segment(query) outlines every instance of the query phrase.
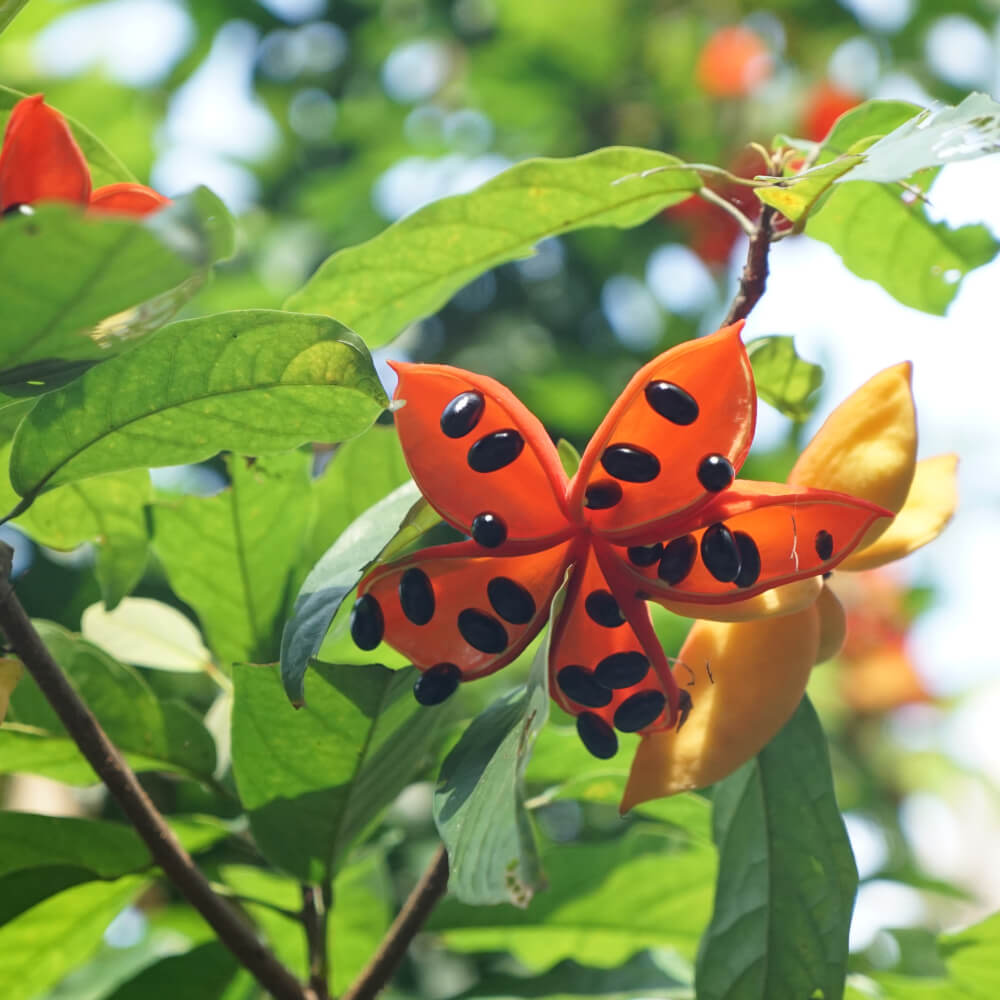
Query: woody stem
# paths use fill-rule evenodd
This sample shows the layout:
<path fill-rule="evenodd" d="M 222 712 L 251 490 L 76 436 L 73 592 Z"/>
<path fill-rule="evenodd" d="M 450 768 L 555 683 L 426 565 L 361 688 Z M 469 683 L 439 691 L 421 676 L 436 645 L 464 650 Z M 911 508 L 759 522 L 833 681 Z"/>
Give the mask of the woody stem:
<path fill-rule="evenodd" d="M 747 317 L 764 293 L 769 273 L 768 260 L 770 246 L 773 239 L 773 224 L 776 212 L 773 207 L 764 205 L 750 237 L 746 260 L 741 276 L 738 290 L 724 323 L 728 325 Z"/>

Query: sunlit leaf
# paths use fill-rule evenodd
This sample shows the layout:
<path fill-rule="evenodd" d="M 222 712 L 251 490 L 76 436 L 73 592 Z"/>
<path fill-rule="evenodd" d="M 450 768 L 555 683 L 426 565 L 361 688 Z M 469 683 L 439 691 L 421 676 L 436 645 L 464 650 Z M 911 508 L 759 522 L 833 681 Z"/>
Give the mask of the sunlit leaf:
<path fill-rule="evenodd" d="M 0 0 L 0 33 L 6 28 L 17 14 L 26 4 L 28 0 Z"/>
<path fill-rule="evenodd" d="M 757 391 L 760 397 L 787 416 L 797 420 L 804 420 L 810 415 L 817 401 L 816 394 L 823 382 L 823 370 L 821 366 L 806 361 L 799 357 L 795 349 L 793 337 L 787 336 L 769 336 L 749 341 L 746 346 L 750 359 Z"/>
<path fill-rule="evenodd" d="M 568 477 L 572 478 L 575 474 L 579 466 L 581 459 L 580 454 L 573 444 L 564 438 L 560 438 L 557 443 L 557 451 L 564 471 Z"/>

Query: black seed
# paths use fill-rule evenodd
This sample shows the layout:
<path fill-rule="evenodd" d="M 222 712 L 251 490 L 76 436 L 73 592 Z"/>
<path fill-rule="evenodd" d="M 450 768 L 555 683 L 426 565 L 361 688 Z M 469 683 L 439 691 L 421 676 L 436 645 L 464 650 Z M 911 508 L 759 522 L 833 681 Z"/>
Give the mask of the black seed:
<path fill-rule="evenodd" d="M 479 422 L 483 414 L 485 403 L 484 397 L 478 391 L 467 391 L 456 396 L 445 406 L 440 419 L 440 425 L 444 434 L 450 438 L 460 438 L 472 431 Z"/>
<path fill-rule="evenodd" d="M 382 640 L 384 633 L 384 617 L 378 601 L 370 594 L 365 594 L 357 599 L 352 609 L 350 623 L 350 631 L 353 640 L 358 647 L 366 651 L 376 648 Z"/>
<path fill-rule="evenodd" d="M 625 619 L 615 598 L 608 590 L 594 590 L 587 596 L 584 603 L 586 613 L 595 623 L 606 628 L 616 628 L 625 623 Z"/>
<path fill-rule="evenodd" d="M 5 217 L 8 216 L 19 215 L 30 216 L 35 214 L 33 207 L 27 203 L 14 202 L 6 207 L 1 214 Z"/>
<path fill-rule="evenodd" d="M 729 487 L 735 478 L 735 471 L 731 463 L 725 456 L 718 454 L 710 454 L 701 461 L 697 473 L 698 480 L 705 489 L 711 492 L 719 492 Z"/>
<path fill-rule="evenodd" d="M 507 528 L 505 522 L 497 515 L 487 512 L 483 512 L 474 518 L 471 525 L 471 535 L 476 542 L 486 548 L 495 548 L 502 544 L 507 538 Z"/>
<path fill-rule="evenodd" d="M 429 706 L 440 704 L 450 697 L 456 691 L 461 679 L 461 672 L 455 664 L 444 662 L 435 665 L 421 674 L 413 685 L 414 698 L 422 705 Z"/>
<path fill-rule="evenodd" d="M 583 712 L 577 718 L 577 730 L 581 740 L 588 751 L 594 756 L 600 759 L 610 759 L 616 755 L 618 748 L 618 739 L 612 728 L 602 719 L 597 715 L 591 712 Z"/>
<path fill-rule="evenodd" d="M 509 639 L 506 630 L 496 619 L 481 611 L 474 609 L 464 609 L 459 613 L 457 621 L 459 631 L 465 641 L 474 648 L 484 653 L 493 654 L 502 653 L 507 647 Z"/>
<path fill-rule="evenodd" d="M 512 624 L 522 625 L 528 623 L 535 615 L 536 605 L 533 597 L 527 589 L 510 578 L 499 576 L 490 580 L 487 586 L 487 592 L 491 605 L 499 616 Z"/>
<path fill-rule="evenodd" d="M 627 549 L 628 558 L 634 565 L 642 567 L 648 567 L 659 561 L 663 552 L 663 546 L 661 542 L 656 544 L 644 546 L 634 546 Z"/>
<path fill-rule="evenodd" d="M 739 551 L 741 566 L 740 570 L 734 581 L 737 587 L 746 588 L 756 583 L 759 578 L 761 570 L 761 562 L 759 549 L 751 536 L 745 532 L 735 531 L 733 536 Z"/>
<path fill-rule="evenodd" d="M 430 622 L 435 612 L 435 594 L 429 578 L 425 572 L 418 568 L 412 567 L 403 573 L 398 586 L 398 591 L 401 608 L 404 614 L 413 624 L 421 626 Z"/>
<path fill-rule="evenodd" d="M 815 550 L 820 559 L 825 560 L 830 559 L 833 553 L 834 545 L 833 536 L 827 531 L 822 529 L 815 535 Z"/>
<path fill-rule="evenodd" d="M 518 431 L 511 429 L 504 429 L 482 437 L 470 447 L 467 458 L 469 466 L 475 471 L 481 473 L 493 472 L 512 464 L 522 451 L 524 446 L 524 439 Z"/>
<path fill-rule="evenodd" d="M 674 586 L 682 582 L 689 574 L 693 566 L 697 551 L 697 543 L 693 535 L 688 534 L 674 539 L 664 547 L 658 570 L 659 578 L 670 585 Z"/>
<path fill-rule="evenodd" d="M 645 390 L 645 395 L 648 403 L 654 411 L 672 423 L 684 426 L 692 424 L 699 416 L 699 407 L 694 398 L 678 385 L 665 381 L 655 381 L 648 384 Z"/>
<path fill-rule="evenodd" d="M 614 507 L 622 498 L 623 492 L 621 487 L 617 482 L 607 480 L 591 483 L 586 489 L 584 506 L 590 509 L 599 510 Z"/>
<path fill-rule="evenodd" d="M 558 672 L 556 679 L 560 688 L 568 698 L 580 705 L 591 708 L 605 707 L 612 699 L 612 692 L 598 683 L 595 678 L 593 673 L 578 665 L 571 665 L 563 668 Z"/>
<path fill-rule="evenodd" d="M 645 483 L 653 480 L 660 474 L 660 462 L 653 454 L 637 446 L 625 444 L 617 444 L 606 448 L 601 458 L 601 464 L 608 473 L 617 479 L 634 483 Z"/>
<path fill-rule="evenodd" d="M 724 524 L 717 523 L 710 526 L 702 536 L 700 548 L 702 561 L 713 577 L 721 582 L 734 582 L 740 574 L 741 564 L 740 550 L 732 534 Z"/>
<path fill-rule="evenodd" d="M 645 690 L 632 695 L 619 705 L 614 714 L 614 724 L 617 729 L 623 732 L 635 732 L 652 723 L 662 712 L 666 703 L 665 695 L 657 690 Z"/>
<path fill-rule="evenodd" d="M 600 661 L 595 668 L 595 677 L 602 686 L 611 689 L 621 689 L 630 687 L 639 682 L 646 676 L 649 668 L 649 662 L 646 656 L 640 652 L 631 651 L 611 654 Z"/>

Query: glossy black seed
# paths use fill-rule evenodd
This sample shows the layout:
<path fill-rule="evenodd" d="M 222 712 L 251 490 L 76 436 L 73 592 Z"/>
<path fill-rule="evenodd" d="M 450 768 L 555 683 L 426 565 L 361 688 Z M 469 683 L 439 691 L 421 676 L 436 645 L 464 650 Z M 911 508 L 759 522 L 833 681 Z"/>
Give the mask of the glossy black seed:
<path fill-rule="evenodd" d="M 729 487 L 735 478 L 735 470 L 731 463 L 725 456 L 718 454 L 710 454 L 701 461 L 697 473 L 698 480 L 705 489 L 711 492 L 719 492 Z"/>
<path fill-rule="evenodd" d="M 593 673 L 578 665 L 571 665 L 563 668 L 558 672 L 556 679 L 560 688 L 566 696 L 579 705 L 591 708 L 605 707 L 612 699 L 612 692 L 598 683 L 595 678 Z"/>
<path fill-rule="evenodd" d="M 827 531 L 822 529 L 816 533 L 814 545 L 817 555 L 824 561 L 830 559 L 833 553 L 834 545 L 833 536 Z"/>
<path fill-rule="evenodd" d="M 413 685 L 414 698 L 422 705 L 429 706 L 440 704 L 450 697 L 456 691 L 461 679 L 461 671 L 455 664 L 444 662 L 435 665 L 421 674 Z"/>
<path fill-rule="evenodd" d="M 8 216 L 19 215 L 30 216 L 35 214 L 34 209 L 29 203 L 20 203 L 16 202 L 7 206 L 2 213 L 4 217 Z"/>
<path fill-rule="evenodd" d="M 478 391 L 467 391 L 456 396 L 445 406 L 440 419 L 440 425 L 444 434 L 450 438 L 460 438 L 472 431 L 479 422 L 484 411 L 485 403 L 484 397 Z"/>
<path fill-rule="evenodd" d="M 621 703 L 615 711 L 613 719 L 615 728 L 623 732 L 635 732 L 652 723 L 662 712 L 666 704 L 666 698 L 662 692 L 655 690 L 644 690 L 631 696 Z"/>
<path fill-rule="evenodd" d="M 645 567 L 653 565 L 659 561 L 663 552 L 663 546 L 661 542 L 656 544 L 644 546 L 634 546 L 627 549 L 628 560 L 636 566 Z"/>
<path fill-rule="evenodd" d="M 697 551 L 697 543 L 693 535 L 688 534 L 674 539 L 664 547 L 658 569 L 659 578 L 670 585 L 675 586 L 683 581 L 688 575 L 693 567 Z"/>
<path fill-rule="evenodd" d="M 618 739 L 613 729 L 595 713 L 585 712 L 577 717 L 577 728 L 578 734 L 586 749 L 594 756 L 600 759 L 610 759 L 616 755 L 618 748 Z"/>
<path fill-rule="evenodd" d="M 734 581 L 737 587 L 745 588 L 753 586 L 759 578 L 761 570 L 761 561 L 759 549 L 751 536 L 745 532 L 735 531 L 733 536 L 739 552 L 741 564 L 740 570 Z"/>
<path fill-rule="evenodd" d="M 536 611 L 536 604 L 531 594 L 527 589 L 510 578 L 499 576 L 490 580 L 487 586 L 487 594 L 491 604 L 497 614 L 511 624 L 523 625 L 531 621 Z"/>
<path fill-rule="evenodd" d="M 479 473 L 487 473 L 496 471 L 509 465 L 517 459 L 524 447 L 524 439 L 518 431 L 511 429 L 505 429 L 494 432 L 479 439 L 470 447 L 467 458 L 470 468 Z"/>
<path fill-rule="evenodd" d="M 401 608 L 404 614 L 413 624 L 421 626 L 429 623 L 434 615 L 435 607 L 435 595 L 430 579 L 424 571 L 412 566 L 403 573 L 398 586 L 398 591 Z"/>
<path fill-rule="evenodd" d="M 384 617 L 378 601 L 371 594 L 365 594 L 357 599 L 352 609 L 350 621 L 350 632 L 355 645 L 364 650 L 371 650 L 377 647 L 382 640 L 384 633 Z"/>
<path fill-rule="evenodd" d="M 483 512 L 474 518 L 471 525 L 471 535 L 476 542 L 486 548 L 495 548 L 502 544 L 507 539 L 507 527 L 504 521 L 497 515 L 487 512 Z"/>
<path fill-rule="evenodd" d="M 702 561 L 713 577 L 721 582 L 734 582 L 740 574 L 741 566 L 740 550 L 732 534 L 724 524 L 717 523 L 710 526 L 702 536 L 700 548 Z"/>
<path fill-rule="evenodd" d="M 606 628 L 615 628 L 624 624 L 625 620 L 617 601 L 609 591 L 601 589 L 593 591 L 587 595 L 584 604 L 587 615 L 597 624 Z"/>
<path fill-rule="evenodd" d="M 595 668 L 595 676 L 598 682 L 603 686 L 610 689 L 621 689 L 630 687 L 642 680 L 647 674 L 649 667 L 649 662 L 646 656 L 640 652 L 630 651 L 611 654 L 600 661 Z"/>
<path fill-rule="evenodd" d="M 489 654 L 498 654 L 506 649 L 509 642 L 507 632 L 498 620 L 483 612 L 475 609 L 464 609 L 459 613 L 457 621 L 459 632 L 468 644 L 479 651 Z"/>
<path fill-rule="evenodd" d="M 599 510 L 613 507 L 622 500 L 623 492 L 621 487 L 617 482 L 607 480 L 591 483 L 586 489 L 584 506 L 590 509 Z"/>
<path fill-rule="evenodd" d="M 606 448 L 601 458 L 601 463 L 607 473 L 619 480 L 635 483 L 645 483 L 654 480 L 660 473 L 660 462 L 653 454 L 637 446 L 625 444 L 615 444 Z"/>
<path fill-rule="evenodd" d="M 654 411 L 672 423 L 684 426 L 692 424 L 699 416 L 699 407 L 694 398 L 678 385 L 665 381 L 655 381 L 648 384 L 645 390 L 645 395 L 648 403 Z"/>

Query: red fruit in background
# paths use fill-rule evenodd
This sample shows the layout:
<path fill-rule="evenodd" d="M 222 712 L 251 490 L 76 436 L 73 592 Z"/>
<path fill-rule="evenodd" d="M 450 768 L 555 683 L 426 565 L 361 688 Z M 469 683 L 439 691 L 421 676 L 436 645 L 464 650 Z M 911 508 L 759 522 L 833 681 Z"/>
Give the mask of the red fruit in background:
<path fill-rule="evenodd" d="M 704 92 L 715 97 L 743 97 L 750 93 L 761 83 L 770 77 L 773 70 L 773 59 L 765 41 L 750 29 L 739 26 L 730 26 L 718 30 L 710 38 L 700 53 L 696 65 L 696 81 Z"/>
<path fill-rule="evenodd" d="M 803 137 L 818 142 L 825 138 L 838 118 L 861 103 L 862 98 L 856 94 L 840 89 L 828 81 L 824 81 L 808 95 L 800 126 Z"/>

